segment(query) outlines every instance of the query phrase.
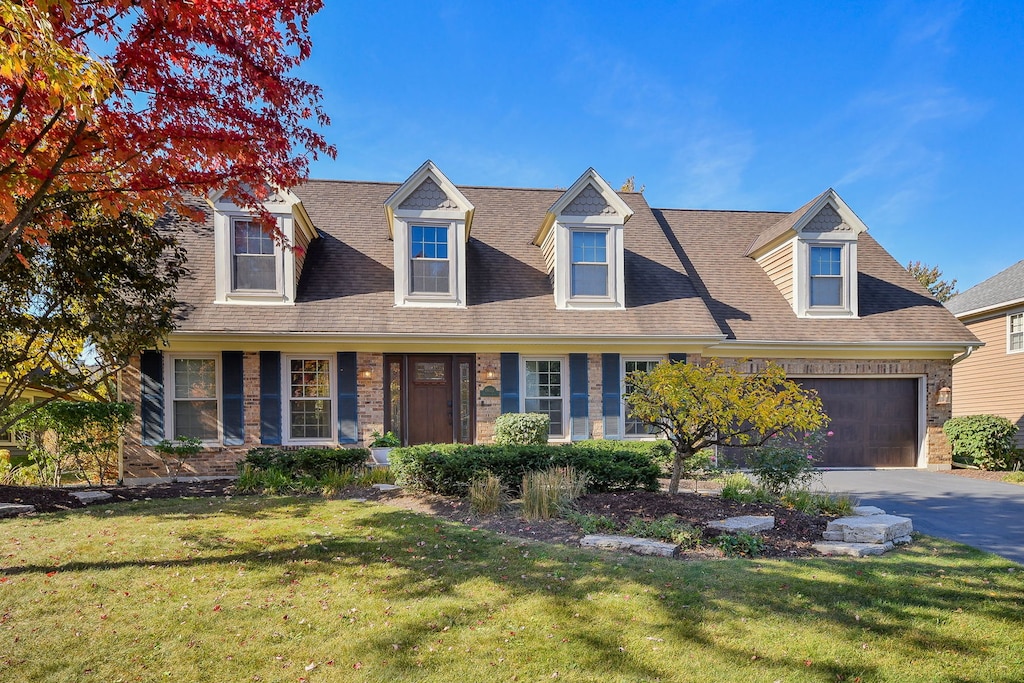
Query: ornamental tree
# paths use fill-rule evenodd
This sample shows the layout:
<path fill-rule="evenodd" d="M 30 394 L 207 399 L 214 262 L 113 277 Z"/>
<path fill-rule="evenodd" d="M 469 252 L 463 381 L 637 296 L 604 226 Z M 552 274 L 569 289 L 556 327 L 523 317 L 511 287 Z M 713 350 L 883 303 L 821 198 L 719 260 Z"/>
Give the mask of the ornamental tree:
<path fill-rule="evenodd" d="M 113 217 L 125 211 L 156 216 L 171 208 L 187 210 L 184 197 L 222 188 L 241 204 L 258 211 L 257 201 L 270 187 L 289 188 L 306 179 L 309 159 L 336 152 L 311 125 L 327 125 L 319 88 L 289 74 L 311 54 L 308 20 L 321 6 L 321 0 L 24 0 L 0 2 L 0 264 L 19 254 L 19 243 L 46 244 L 53 231 L 72 226 L 74 208 L 88 204 Z"/>
<path fill-rule="evenodd" d="M 755 372 L 747 374 L 734 367 L 725 368 L 716 359 L 702 366 L 681 362 L 661 363 L 649 372 L 630 372 L 626 379 L 628 390 L 625 397 L 631 416 L 657 429 L 672 443 L 675 452 L 669 492 L 677 495 L 685 462 L 702 449 L 717 445 L 733 447 L 758 447 L 777 436 L 818 429 L 828 422 L 815 391 L 803 389 L 787 377 L 781 366 L 770 362 Z"/>
<path fill-rule="evenodd" d="M 72 225 L 49 231 L 47 245 L 25 241 L 15 246 L 16 257 L 0 264 L 0 393 L 0 431 L 39 407 L 39 403 L 16 403 L 19 396 L 30 386 L 45 387 L 54 397 L 64 397 L 73 392 L 92 393 L 99 399 L 104 381 L 127 364 L 129 358 L 141 348 L 158 345 L 173 326 L 177 303 L 173 291 L 184 270 L 184 254 L 175 244 L 173 237 L 160 231 L 150 219 L 127 212 L 111 218 L 95 207 L 71 206 L 67 211 Z"/>
<path fill-rule="evenodd" d="M 938 266 L 929 266 L 918 260 L 909 262 L 906 269 L 940 302 L 946 302 L 958 293 L 957 286 L 957 278 L 947 281 L 942 278 L 943 273 Z"/>

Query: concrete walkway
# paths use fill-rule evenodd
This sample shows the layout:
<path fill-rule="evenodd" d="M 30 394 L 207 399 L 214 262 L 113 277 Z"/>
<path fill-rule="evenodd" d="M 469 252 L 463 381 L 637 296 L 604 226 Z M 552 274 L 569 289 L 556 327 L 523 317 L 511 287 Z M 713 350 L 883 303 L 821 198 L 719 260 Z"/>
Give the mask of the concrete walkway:
<path fill-rule="evenodd" d="M 829 491 L 850 493 L 859 498 L 862 504 L 882 507 L 887 513 L 912 518 L 915 531 L 964 543 L 996 554 L 1024 565 L 1024 486 L 998 482 L 992 482 L 921 470 L 852 470 L 848 471 L 824 471 L 819 487 Z"/>

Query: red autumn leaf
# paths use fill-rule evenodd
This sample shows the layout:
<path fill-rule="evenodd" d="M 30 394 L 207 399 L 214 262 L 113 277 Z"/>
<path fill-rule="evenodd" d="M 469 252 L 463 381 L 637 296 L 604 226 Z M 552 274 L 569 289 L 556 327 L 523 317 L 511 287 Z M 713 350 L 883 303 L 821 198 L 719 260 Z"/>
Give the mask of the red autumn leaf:
<path fill-rule="evenodd" d="M 221 605 L 217 604 L 213 609 L 214 612 L 220 612 L 221 610 Z"/>
<path fill-rule="evenodd" d="M 49 571 L 51 572 L 47 572 L 46 575 L 47 577 L 51 577 L 55 575 L 56 575 L 57 572 L 55 571 Z"/>

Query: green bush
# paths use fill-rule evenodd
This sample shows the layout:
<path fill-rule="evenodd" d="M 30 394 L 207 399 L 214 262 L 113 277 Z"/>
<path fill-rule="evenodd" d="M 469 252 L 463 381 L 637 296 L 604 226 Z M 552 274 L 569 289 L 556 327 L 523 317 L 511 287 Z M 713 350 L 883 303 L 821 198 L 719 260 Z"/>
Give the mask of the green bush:
<path fill-rule="evenodd" d="M 748 458 L 748 464 L 751 472 L 755 475 L 760 486 L 773 496 L 777 497 L 788 491 L 807 488 L 816 475 L 814 457 L 798 446 L 765 446 L 754 449 Z"/>
<path fill-rule="evenodd" d="M 591 490 L 598 491 L 645 489 L 657 490 L 660 470 L 649 455 L 634 450 L 604 446 L 595 447 L 593 442 L 581 442 L 576 444 L 511 446 L 491 445 L 431 444 L 394 449 L 389 456 L 397 483 L 413 489 L 446 495 L 465 496 L 471 481 L 488 472 L 499 478 L 512 494 L 520 493 L 523 473 L 553 468 L 571 466 L 588 475 Z"/>
<path fill-rule="evenodd" d="M 333 470 L 341 470 L 358 466 L 364 463 L 370 455 L 367 448 L 345 448 L 307 447 L 287 450 L 277 447 L 258 447 L 250 450 L 243 461 L 239 465 L 240 469 L 247 464 L 259 471 L 277 469 L 296 481 L 305 476 L 321 479 Z"/>
<path fill-rule="evenodd" d="M 616 521 L 611 516 L 588 513 L 582 513 L 572 510 L 565 510 L 562 516 L 570 523 L 575 526 L 584 534 L 593 534 L 614 532 L 617 528 Z"/>
<path fill-rule="evenodd" d="M 547 443 L 550 422 L 550 418 L 546 414 L 530 413 L 505 413 L 498 416 L 495 421 L 495 443 L 499 445 L 543 445 Z"/>
<path fill-rule="evenodd" d="M 1003 417 L 992 415 L 971 415 L 952 418 L 944 424 L 943 429 L 950 442 L 954 459 L 965 464 L 974 465 L 984 470 L 994 470 L 1007 469 L 1015 458 L 1014 446 L 1018 428 L 1009 420 Z"/>
<path fill-rule="evenodd" d="M 632 518 L 624 530 L 625 534 L 637 537 L 654 539 L 679 544 L 684 549 L 693 549 L 700 545 L 703 537 L 700 529 L 678 519 L 677 515 L 667 515 L 658 519 L 648 520 L 638 516 Z"/>
<path fill-rule="evenodd" d="M 752 557 L 759 555 L 764 550 L 765 544 L 764 540 L 760 537 L 746 532 L 740 532 L 736 534 L 723 534 L 718 537 L 717 544 L 724 554 L 731 557 L 739 556 Z"/>

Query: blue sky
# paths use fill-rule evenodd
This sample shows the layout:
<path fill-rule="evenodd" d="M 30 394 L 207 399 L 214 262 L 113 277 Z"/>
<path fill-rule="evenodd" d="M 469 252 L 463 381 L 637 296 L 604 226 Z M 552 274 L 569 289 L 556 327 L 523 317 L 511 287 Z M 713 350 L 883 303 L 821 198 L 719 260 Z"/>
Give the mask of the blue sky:
<path fill-rule="evenodd" d="M 298 74 L 322 86 L 332 124 L 324 133 L 338 149 L 338 159 L 314 162 L 310 175 L 317 178 L 402 181 L 429 157 L 457 184 L 565 188 L 592 165 L 615 187 L 634 174 L 652 207 L 793 210 L 829 187 L 835 188 L 899 262 L 918 259 L 938 266 L 964 290 L 1024 257 L 1024 230 L 1012 206 L 1024 188 L 1024 6 L 1014 2 L 741 2 L 737 1 L 492 3 L 432 1 L 375 3 L 329 0 L 311 24 L 315 53 Z"/>

